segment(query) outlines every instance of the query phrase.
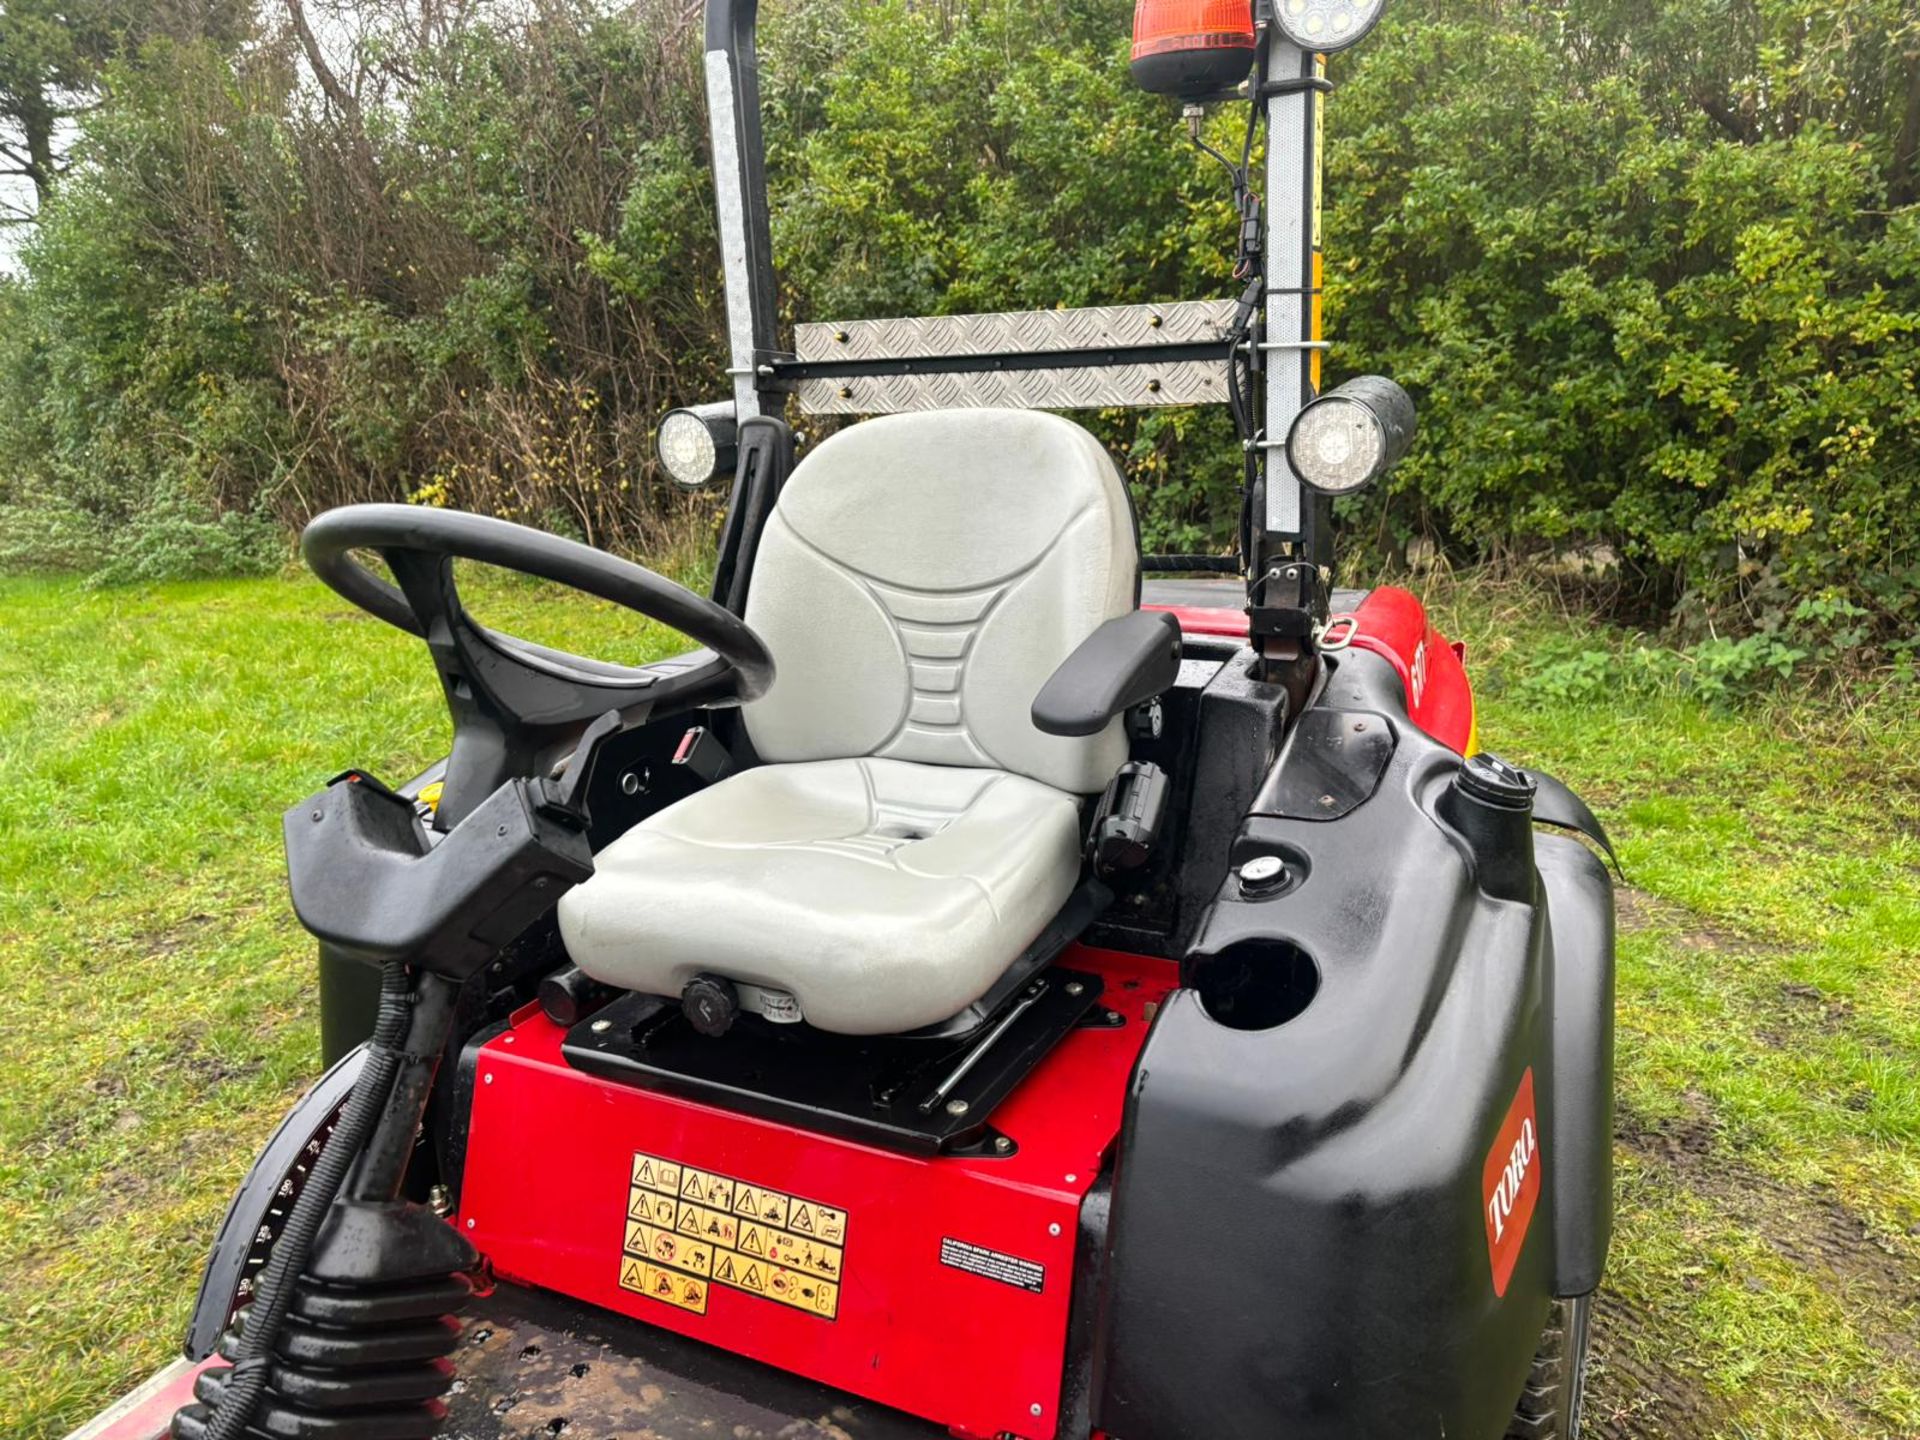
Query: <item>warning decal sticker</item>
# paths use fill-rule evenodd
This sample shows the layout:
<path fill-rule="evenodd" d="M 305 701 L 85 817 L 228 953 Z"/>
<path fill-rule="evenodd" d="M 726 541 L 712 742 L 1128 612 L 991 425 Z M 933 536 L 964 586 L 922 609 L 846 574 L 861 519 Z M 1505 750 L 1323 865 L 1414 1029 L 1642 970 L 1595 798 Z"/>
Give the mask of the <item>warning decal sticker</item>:
<path fill-rule="evenodd" d="M 636 1153 L 633 1158 L 619 1282 L 623 1288 L 698 1314 L 706 1314 L 709 1285 L 719 1285 L 771 1300 L 832 1320 L 837 1317 L 847 1219 L 846 1211 L 652 1155 Z"/>
<path fill-rule="evenodd" d="M 940 1246 L 940 1264 L 1038 1294 L 1044 1290 L 1045 1267 L 1026 1259 L 972 1244 L 950 1237 L 943 1237 Z"/>

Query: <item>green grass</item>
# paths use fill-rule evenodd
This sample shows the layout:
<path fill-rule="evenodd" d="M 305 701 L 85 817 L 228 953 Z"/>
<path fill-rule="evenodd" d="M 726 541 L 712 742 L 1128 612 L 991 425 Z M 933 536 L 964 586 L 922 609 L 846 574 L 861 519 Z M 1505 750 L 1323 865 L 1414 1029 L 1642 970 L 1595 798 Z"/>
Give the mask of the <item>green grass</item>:
<path fill-rule="evenodd" d="M 0 580 L 0 1195 L 0 1437 L 57 1437 L 175 1352 L 203 1256 L 230 1191 L 287 1102 L 317 1070 L 311 949 L 285 903 L 279 814 L 350 763 L 402 780 L 446 750 L 448 726 L 423 648 L 304 579 L 176 585 L 148 591 L 89 592 L 70 582 Z M 671 651 L 671 637 L 607 604 L 565 601 L 573 647 L 629 661 Z M 482 588 L 481 616 L 539 641 L 560 639 L 543 586 L 494 582 Z"/>
<path fill-rule="evenodd" d="M 1911 690 L 1863 700 L 1819 685 L 1732 710 L 1708 706 L 1660 677 L 1629 640 L 1554 614 L 1539 594 L 1468 585 L 1438 598 L 1443 625 L 1469 643 L 1487 745 L 1552 770 L 1591 799 L 1612 831 L 1632 884 L 1622 897 L 1618 1022 L 1618 1198 L 1593 1421 L 1603 1435 L 1789 1440 L 1920 1436 L 1920 721 Z M 1538 684 L 1545 657 L 1592 647 L 1629 657 L 1626 691 L 1553 700 Z"/>
<path fill-rule="evenodd" d="M 1912 694 L 1844 704 L 1823 691 L 1724 712 L 1633 664 L 1629 688 L 1556 700 L 1540 686 L 1543 658 L 1629 642 L 1556 614 L 1538 593 L 1449 584 L 1436 597 L 1447 627 L 1470 644 L 1488 746 L 1555 771 L 1596 801 L 1630 871 L 1621 953 L 1619 1221 L 1599 1344 L 1595 1433 L 1688 1440 L 1920 1436 L 1920 883 L 1920 729 Z M 100 592 L 54 581 L 0 581 L 0 1154 L 0 1436 L 53 1440 L 174 1352 L 204 1248 L 234 1182 L 316 1062 L 310 951 L 283 900 L 279 813 L 349 762 L 400 779 L 445 748 L 446 724 L 419 645 L 360 616 L 304 578 Z M 496 582 L 485 589 L 489 618 L 549 642 L 637 659 L 669 642 L 602 605 L 549 603 L 537 588 Z"/>

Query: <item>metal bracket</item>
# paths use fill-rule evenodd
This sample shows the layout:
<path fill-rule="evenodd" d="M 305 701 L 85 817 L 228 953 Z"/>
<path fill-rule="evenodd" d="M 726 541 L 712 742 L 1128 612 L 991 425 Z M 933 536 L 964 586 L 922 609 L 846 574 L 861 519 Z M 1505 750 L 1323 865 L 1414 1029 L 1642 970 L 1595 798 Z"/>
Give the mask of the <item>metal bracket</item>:
<path fill-rule="evenodd" d="M 1311 92 L 1330 94 L 1337 88 L 1333 82 L 1321 76 L 1306 76 L 1263 82 L 1255 91 L 1255 98 L 1263 100 Z"/>
<path fill-rule="evenodd" d="M 1357 617 L 1350 615 L 1337 615 L 1315 627 L 1314 636 L 1315 648 L 1321 653 L 1335 653 L 1347 649 L 1359 634 L 1359 623 Z"/>

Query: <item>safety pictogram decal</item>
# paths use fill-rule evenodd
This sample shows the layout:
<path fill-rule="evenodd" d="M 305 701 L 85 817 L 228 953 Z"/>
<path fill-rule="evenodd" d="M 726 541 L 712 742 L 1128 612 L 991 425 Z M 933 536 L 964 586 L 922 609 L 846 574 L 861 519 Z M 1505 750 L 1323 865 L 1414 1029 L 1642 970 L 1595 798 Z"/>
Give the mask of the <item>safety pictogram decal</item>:
<path fill-rule="evenodd" d="M 619 1283 L 624 1288 L 698 1314 L 706 1313 L 710 1285 L 720 1285 L 772 1300 L 832 1320 L 837 1317 L 847 1223 L 846 1211 L 654 1155 L 634 1153 Z"/>
<path fill-rule="evenodd" d="M 1483 1168 L 1483 1217 L 1485 1221 L 1495 1294 L 1503 1298 L 1517 1263 L 1542 1189 L 1542 1159 L 1540 1151 L 1533 1071 L 1528 1068 Z"/>

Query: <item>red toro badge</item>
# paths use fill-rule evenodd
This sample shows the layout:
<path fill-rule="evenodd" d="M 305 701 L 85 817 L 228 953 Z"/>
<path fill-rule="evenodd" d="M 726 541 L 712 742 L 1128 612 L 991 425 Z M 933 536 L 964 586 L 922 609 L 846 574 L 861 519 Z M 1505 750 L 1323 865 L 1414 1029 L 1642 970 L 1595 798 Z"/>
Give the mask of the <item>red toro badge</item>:
<path fill-rule="evenodd" d="M 1533 1072 L 1528 1068 L 1486 1161 L 1483 1174 L 1484 1219 L 1486 1227 L 1495 1295 L 1504 1297 L 1521 1250 L 1541 1192 L 1542 1180 Z"/>

